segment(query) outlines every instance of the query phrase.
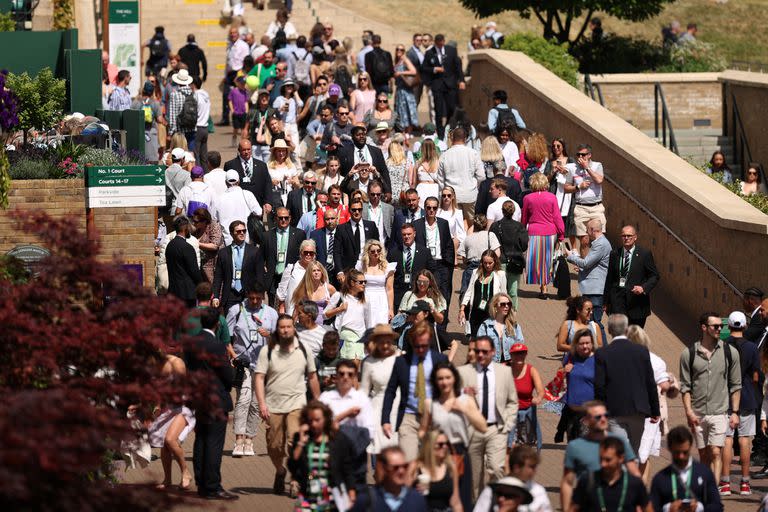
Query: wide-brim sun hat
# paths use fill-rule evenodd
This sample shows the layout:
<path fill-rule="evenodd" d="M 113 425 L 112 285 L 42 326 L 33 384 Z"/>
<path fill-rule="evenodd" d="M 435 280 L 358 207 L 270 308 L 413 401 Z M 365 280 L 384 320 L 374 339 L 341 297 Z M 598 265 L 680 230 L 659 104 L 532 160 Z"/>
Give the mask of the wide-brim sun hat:
<path fill-rule="evenodd" d="M 533 496 L 523 481 L 514 477 L 504 477 L 493 483 L 489 484 L 491 488 L 495 491 L 501 488 L 513 489 L 521 494 L 523 497 L 521 504 L 525 505 L 530 504 L 533 500 Z"/>
<path fill-rule="evenodd" d="M 191 84 L 193 81 L 193 77 L 190 76 L 188 70 L 182 69 L 173 75 L 172 80 L 175 83 L 179 85 L 184 86 Z"/>
<path fill-rule="evenodd" d="M 270 150 L 273 151 L 280 149 L 284 149 L 288 151 L 289 147 L 284 139 L 276 139 L 273 144 Z"/>
<path fill-rule="evenodd" d="M 394 340 L 400 335 L 394 331 L 390 325 L 386 324 L 377 324 L 370 333 L 368 337 L 369 341 L 375 341 L 381 338 L 388 338 Z"/>
<path fill-rule="evenodd" d="M 375 130 L 376 132 L 383 131 L 388 131 L 391 129 L 386 121 L 381 121 L 376 125 Z"/>

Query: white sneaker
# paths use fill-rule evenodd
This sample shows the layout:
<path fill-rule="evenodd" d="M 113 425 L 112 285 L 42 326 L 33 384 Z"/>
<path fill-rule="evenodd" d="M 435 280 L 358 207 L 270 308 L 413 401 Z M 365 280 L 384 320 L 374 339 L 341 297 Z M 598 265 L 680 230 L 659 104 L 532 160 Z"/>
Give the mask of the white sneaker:
<path fill-rule="evenodd" d="M 234 448 L 232 452 L 232 457 L 238 458 L 243 456 L 244 454 L 244 445 L 241 443 L 236 443 Z"/>
<path fill-rule="evenodd" d="M 244 445 L 243 449 L 242 450 L 242 455 L 245 456 L 255 456 L 254 450 L 253 447 L 253 443 L 251 440 L 247 440 Z"/>

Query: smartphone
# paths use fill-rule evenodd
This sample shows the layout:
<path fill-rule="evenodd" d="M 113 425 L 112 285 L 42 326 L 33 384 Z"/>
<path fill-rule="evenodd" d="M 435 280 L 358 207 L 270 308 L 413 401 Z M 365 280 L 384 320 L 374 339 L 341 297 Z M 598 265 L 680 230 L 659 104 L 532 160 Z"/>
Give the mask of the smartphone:
<path fill-rule="evenodd" d="M 682 499 L 681 502 L 682 506 L 686 508 L 689 508 L 692 502 L 692 500 L 690 499 Z"/>

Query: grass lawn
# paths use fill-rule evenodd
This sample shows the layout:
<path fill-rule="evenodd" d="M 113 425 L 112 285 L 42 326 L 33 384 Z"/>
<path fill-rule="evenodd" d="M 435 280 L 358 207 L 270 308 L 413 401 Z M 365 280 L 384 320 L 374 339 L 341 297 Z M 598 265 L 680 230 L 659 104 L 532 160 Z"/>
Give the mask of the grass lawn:
<path fill-rule="evenodd" d="M 762 29 L 768 26 L 768 0 L 728 0 L 724 3 L 719 3 L 714 0 L 680 0 L 668 6 L 658 17 L 638 23 L 628 23 L 601 14 L 604 31 L 627 35 L 639 36 L 649 40 L 661 41 L 660 29 L 675 18 L 684 26 L 689 22 L 697 22 L 700 40 L 716 44 L 722 51 L 729 61 L 742 60 L 768 63 L 768 40 L 764 36 Z M 336 4 L 369 17 L 381 20 L 409 32 L 423 31 L 446 34 L 447 39 L 458 40 L 461 50 L 465 50 L 472 24 L 485 24 L 487 19 L 478 20 L 455 0 L 386 0 L 379 2 L 368 0 L 331 0 Z M 535 18 L 528 20 L 521 19 L 516 13 L 507 12 L 492 18 L 497 22 L 500 32 L 509 33 L 524 30 L 542 33 L 541 26 Z"/>

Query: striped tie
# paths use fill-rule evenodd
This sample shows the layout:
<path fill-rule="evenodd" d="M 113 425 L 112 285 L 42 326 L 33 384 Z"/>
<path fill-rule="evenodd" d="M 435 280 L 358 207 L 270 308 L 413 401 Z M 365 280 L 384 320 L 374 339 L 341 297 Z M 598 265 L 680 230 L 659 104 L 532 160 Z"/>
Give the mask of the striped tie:
<path fill-rule="evenodd" d="M 328 257 L 332 257 L 334 249 L 334 233 L 330 231 L 328 235 L 329 237 L 327 251 L 326 268 L 330 273 L 333 269 L 334 265 L 328 262 Z"/>
<path fill-rule="evenodd" d="M 412 267 L 412 258 L 411 249 L 409 246 L 407 249 L 405 265 L 405 272 L 409 274 Z"/>

